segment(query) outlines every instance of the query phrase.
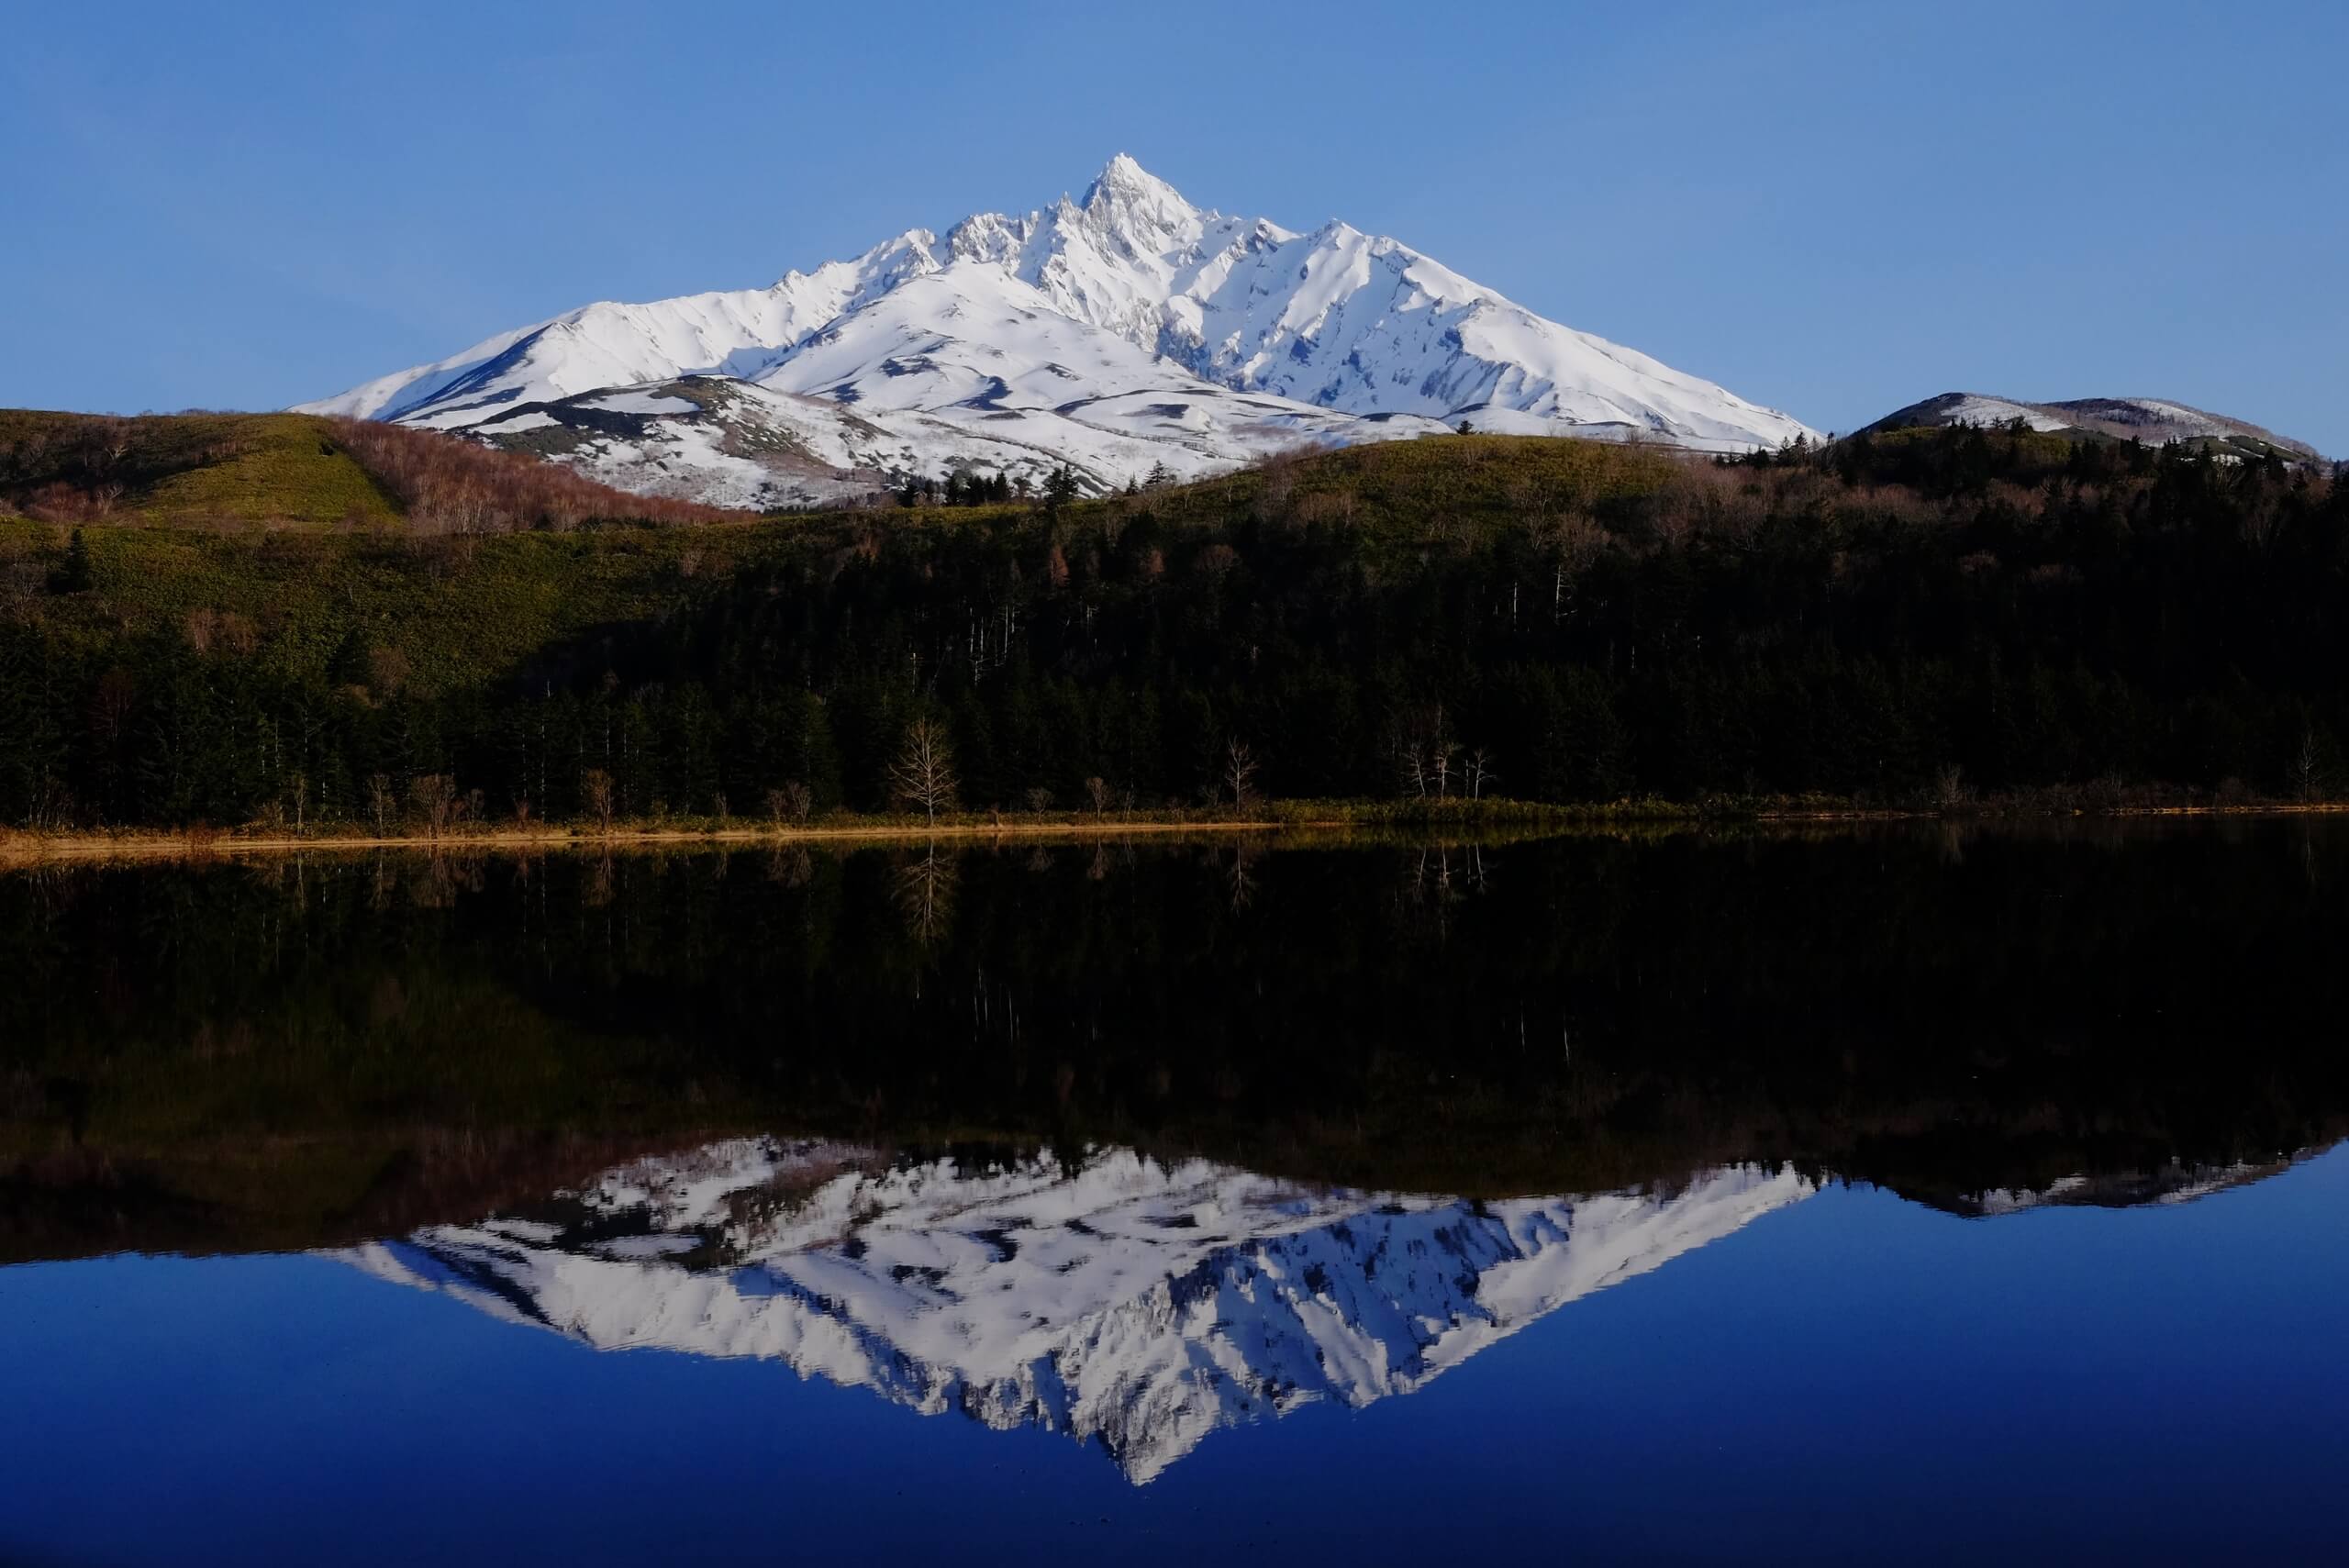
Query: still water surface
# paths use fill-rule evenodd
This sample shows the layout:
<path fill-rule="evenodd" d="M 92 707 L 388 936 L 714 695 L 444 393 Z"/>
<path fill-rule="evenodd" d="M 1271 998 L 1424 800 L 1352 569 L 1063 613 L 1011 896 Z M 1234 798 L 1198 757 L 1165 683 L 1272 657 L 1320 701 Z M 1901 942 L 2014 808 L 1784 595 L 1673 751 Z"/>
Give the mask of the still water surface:
<path fill-rule="evenodd" d="M 1187 1561 L 1236 1551 L 1371 1562 L 1506 1552 L 1598 1560 L 2329 1560 L 2349 1519 L 2349 1062 L 2343 1050 L 2349 832 L 2266 823 L 1988 831 L 1938 828 L 1275 851 L 1196 846 L 463 860 L 340 858 L 16 876 L 0 882 L 0 944 L 17 959 L 0 1019 L 0 1559 L 48 1562 L 663 1561 L 684 1556 Z"/>

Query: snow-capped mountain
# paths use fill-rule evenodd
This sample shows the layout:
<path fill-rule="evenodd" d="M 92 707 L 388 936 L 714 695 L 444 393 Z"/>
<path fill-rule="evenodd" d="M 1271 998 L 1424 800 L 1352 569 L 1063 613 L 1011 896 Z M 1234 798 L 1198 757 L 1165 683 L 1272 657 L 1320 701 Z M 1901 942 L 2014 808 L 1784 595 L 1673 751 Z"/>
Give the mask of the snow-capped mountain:
<path fill-rule="evenodd" d="M 1162 466 L 1182 477 L 1217 471 L 1281 447 L 1397 438 L 1454 428 L 1642 439 L 1711 450 L 1776 446 L 1809 431 L 1798 422 L 1624 348 L 1548 321 L 1409 248 L 1333 221 L 1308 234 L 1197 207 L 1121 154 L 1075 199 L 1021 216 L 978 214 L 940 234 L 913 228 L 852 260 L 786 275 L 772 287 L 629 305 L 599 302 L 303 406 L 301 411 L 391 419 L 538 450 L 615 483 L 748 506 L 809 500 L 874 484 L 877 473 L 1029 473 L 1066 461 L 1103 489 Z M 625 395 L 665 387 L 661 402 L 629 404 Z"/>
<path fill-rule="evenodd" d="M 2120 440 L 2137 439 L 2152 447 L 2175 441 L 2224 455 L 2265 457 L 2271 452 L 2289 462 L 2322 461 L 2315 449 L 2257 426 L 2164 399 L 2099 397 L 2048 403 L 2034 403 L 1975 393 L 1945 393 L 1906 406 L 1870 425 L 1862 433 L 1918 427 L 2004 427 L 2019 419 L 2028 430 Z"/>
<path fill-rule="evenodd" d="M 1124 1150 L 1093 1151 L 1067 1164 L 1048 1155 L 981 1166 L 946 1159 L 896 1162 L 842 1146 L 756 1138 L 616 1169 L 544 1214 L 440 1229 L 340 1254 L 367 1271 L 607 1349 L 654 1346 L 712 1356 L 764 1358 L 934 1414 L 957 1409 L 998 1429 L 1030 1424 L 1098 1442 L 1133 1482 L 1145 1484 L 1215 1430 L 1328 1399 L 1356 1406 L 1408 1392 L 1567 1302 L 1647 1271 L 1813 1192 L 1796 1173 L 1738 1166 L 1700 1175 L 1677 1190 L 1485 1203 L 1308 1188 L 1198 1160 L 1165 1164 Z"/>

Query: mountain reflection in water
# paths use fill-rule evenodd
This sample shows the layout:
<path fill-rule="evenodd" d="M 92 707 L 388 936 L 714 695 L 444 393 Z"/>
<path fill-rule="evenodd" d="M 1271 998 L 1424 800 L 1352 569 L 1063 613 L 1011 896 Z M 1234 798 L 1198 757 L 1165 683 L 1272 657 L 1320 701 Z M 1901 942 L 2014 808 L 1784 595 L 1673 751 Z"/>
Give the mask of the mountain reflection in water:
<path fill-rule="evenodd" d="M 376 1277 L 445 1294 L 502 1318 L 545 1327 L 597 1349 L 657 1348 L 703 1356 L 768 1359 L 931 1415 L 955 1410 L 997 1429 L 1030 1425 L 1098 1444 L 1132 1483 L 1149 1483 L 1215 1431 L 1326 1400 L 1357 1407 L 1409 1392 L 1566 1304 L 1661 1266 L 1819 1190 L 1804 1174 L 1748 1164 L 1705 1171 L 1668 1189 L 1483 1201 L 1310 1187 L 1201 1160 L 1163 1162 L 1123 1148 L 1028 1155 L 896 1158 L 826 1141 L 759 1137 L 628 1163 L 532 1212 L 426 1230 L 337 1254 Z M 2176 1202 L 2284 1169 L 2285 1162 L 2208 1172 L 2183 1168 L 2110 1184 L 2069 1177 L 2039 1193 L 1995 1190 L 1972 1211 L 2001 1214 L 2044 1202 Z"/>
<path fill-rule="evenodd" d="M 1417 1388 L 1564 1304 L 1668 1262 L 1815 1190 L 1801 1175 L 1745 1165 L 1704 1173 L 1675 1191 L 1480 1202 L 1308 1188 L 1204 1161 L 1161 1162 L 1121 1149 L 976 1163 L 949 1156 L 899 1163 L 827 1143 L 755 1138 L 612 1170 L 551 1216 L 438 1228 L 340 1254 L 380 1277 L 446 1292 L 497 1316 L 544 1325 L 598 1348 L 656 1347 L 709 1356 L 768 1358 L 931 1414 L 957 1409 L 997 1429 L 1030 1424 L 1097 1442 L 1133 1482 L 1146 1484 L 1215 1430 L 1328 1399 L 1356 1407 Z"/>

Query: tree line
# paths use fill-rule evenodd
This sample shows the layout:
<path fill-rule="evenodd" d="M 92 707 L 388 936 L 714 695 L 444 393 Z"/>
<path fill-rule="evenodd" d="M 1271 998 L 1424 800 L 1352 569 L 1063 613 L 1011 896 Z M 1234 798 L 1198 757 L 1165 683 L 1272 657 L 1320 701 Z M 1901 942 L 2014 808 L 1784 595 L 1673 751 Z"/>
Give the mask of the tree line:
<path fill-rule="evenodd" d="M 1815 793 L 1894 805 L 2047 790 L 2092 804 L 2140 789 L 2308 799 L 2348 784 L 2349 485 L 2320 471 L 2002 431 L 1903 431 L 1740 463 L 1672 462 L 1645 488 L 1556 495 L 1508 479 L 1511 446 L 1472 437 L 1456 447 L 1499 467 L 1502 505 L 1472 514 L 1435 455 L 1353 453 L 1207 484 L 983 509 L 948 526 L 869 512 L 794 523 L 788 549 L 696 584 L 683 605 L 542 649 L 495 680 L 432 692 L 387 677 L 384 631 L 352 625 L 319 669 L 264 658 L 271 631 L 224 623 L 93 637 L 34 608 L 0 626 L 0 817 L 17 824 L 449 821 L 482 817 L 807 817 L 830 810 L 1190 806 L 1236 798 L 1497 795 L 1547 802 Z M 45 600 L 106 592 L 61 549 Z M 1399 490 L 1403 462 L 1442 484 Z"/>

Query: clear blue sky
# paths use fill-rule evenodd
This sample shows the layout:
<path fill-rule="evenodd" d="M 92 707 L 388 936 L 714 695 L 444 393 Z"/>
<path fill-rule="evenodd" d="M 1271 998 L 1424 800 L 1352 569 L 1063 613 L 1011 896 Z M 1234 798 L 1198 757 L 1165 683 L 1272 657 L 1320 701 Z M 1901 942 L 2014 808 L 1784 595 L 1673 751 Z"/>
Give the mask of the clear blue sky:
<path fill-rule="evenodd" d="M 1124 149 L 1199 202 L 1307 228 L 1332 216 L 1403 239 L 1537 309 L 1840 430 L 1931 392 L 1961 388 L 2033 397 L 2156 393 L 2254 419 L 2349 454 L 2349 3 L 1568 5 L 774 6 L 507 5 L 20 6 L 0 67 L 0 405 L 125 410 L 273 406 L 329 392 L 581 303 L 749 285 L 973 210 L 1041 206 Z"/>

